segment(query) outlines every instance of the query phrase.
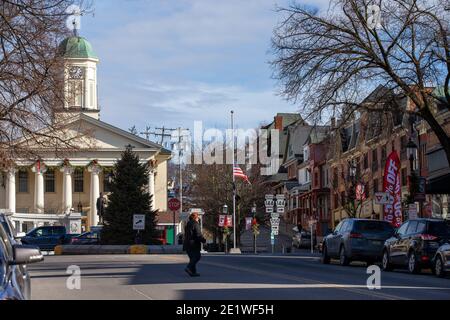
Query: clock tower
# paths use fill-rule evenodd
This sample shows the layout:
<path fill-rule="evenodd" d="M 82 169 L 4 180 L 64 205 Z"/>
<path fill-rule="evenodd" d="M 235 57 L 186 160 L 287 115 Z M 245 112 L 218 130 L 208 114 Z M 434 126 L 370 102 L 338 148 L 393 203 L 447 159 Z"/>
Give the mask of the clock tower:
<path fill-rule="evenodd" d="M 77 114 L 81 112 L 94 118 L 99 120 L 99 111 L 97 93 L 97 65 L 99 61 L 90 44 L 87 40 L 81 37 L 75 35 L 66 39 L 59 45 L 59 53 L 64 59 L 64 105 L 61 111 L 66 115 Z"/>

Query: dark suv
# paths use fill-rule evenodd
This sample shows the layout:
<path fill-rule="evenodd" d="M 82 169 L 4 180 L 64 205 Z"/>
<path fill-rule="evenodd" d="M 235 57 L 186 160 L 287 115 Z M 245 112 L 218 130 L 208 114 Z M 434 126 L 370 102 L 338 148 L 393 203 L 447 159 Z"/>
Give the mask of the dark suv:
<path fill-rule="evenodd" d="M 352 260 L 365 261 L 369 264 L 381 259 L 385 240 L 391 237 L 394 233 L 394 229 L 390 223 L 385 221 L 362 219 L 352 219 L 354 218 L 341 221 L 332 233 L 326 236 L 323 241 L 322 248 L 322 262 L 328 264 L 331 258 L 338 258 L 341 265 L 348 265 Z"/>
<path fill-rule="evenodd" d="M 21 240 L 22 244 L 36 245 L 42 250 L 48 250 L 53 251 L 56 245 L 66 244 L 70 243 L 72 236 L 67 234 L 65 226 L 43 226 L 34 229 L 27 233 Z"/>
<path fill-rule="evenodd" d="M 391 270 L 395 267 L 407 267 L 410 273 L 419 273 L 422 268 L 428 268 L 432 267 L 432 260 L 441 244 L 445 243 L 449 239 L 450 231 L 450 221 L 435 219 L 414 219 L 406 222 L 395 232 L 394 236 L 386 241 L 383 256 L 382 264 L 383 270 L 387 271 Z"/>

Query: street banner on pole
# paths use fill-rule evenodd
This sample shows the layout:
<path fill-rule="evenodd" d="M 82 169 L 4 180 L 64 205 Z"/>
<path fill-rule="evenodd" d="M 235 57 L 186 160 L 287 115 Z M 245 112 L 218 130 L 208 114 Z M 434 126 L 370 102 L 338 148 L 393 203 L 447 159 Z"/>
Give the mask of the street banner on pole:
<path fill-rule="evenodd" d="M 252 224 L 253 218 L 251 217 L 246 217 L 246 230 L 251 230 L 252 226 Z"/>
<path fill-rule="evenodd" d="M 219 215 L 219 221 L 218 225 L 219 227 L 223 227 L 225 226 L 225 222 L 226 216 L 224 215 Z"/>
<path fill-rule="evenodd" d="M 233 227 L 233 216 L 231 215 L 226 215 L 225 217 L 225 221 L 224 226 L 227 227 Z"/>
<path fill-rule="evenodd" d="M 393 151 L 388 157 L 385 164 L 383 191 L 389 194 L 394 199 L 393 203 L 385 204 L 384 207 L 384 216 L 385 220 L 391 223 L 395 227 L 399 227 L 402 223 L 402 210 L 401 195 L 400 172 L 400 161 L 397 152 Z"/>

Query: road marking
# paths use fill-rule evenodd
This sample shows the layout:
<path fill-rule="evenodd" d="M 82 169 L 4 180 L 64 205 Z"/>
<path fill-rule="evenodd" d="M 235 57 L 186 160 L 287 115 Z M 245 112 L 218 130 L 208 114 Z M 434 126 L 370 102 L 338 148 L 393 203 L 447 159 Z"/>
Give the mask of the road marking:
<path fill-rule="evenodd" d="M 147 295 L 134 287 L 131 288 L 137 293 L 143 296 L 148 300 L 154 300 L 153 298 Z"/>

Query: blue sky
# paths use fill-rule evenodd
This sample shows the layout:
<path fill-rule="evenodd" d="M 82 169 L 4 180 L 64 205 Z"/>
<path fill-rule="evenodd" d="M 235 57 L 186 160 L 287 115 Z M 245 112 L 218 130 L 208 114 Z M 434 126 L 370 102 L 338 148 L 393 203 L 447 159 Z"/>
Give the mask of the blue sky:
<path fill-rule="evenodd" d="M 280 18 L 275 11 L 276 5 L 285 6 L 291 1 L 285 0 L 93 0 L 94 13 L 82 17 L 80 34 L 89 40 L 100 59 L 98 78 L 99 86 L 99 98 L 102 120 L 125 129 L 135 125 L 141 132 L 147 125 L 192 128 L 194 120 L 202 120 L 205 127 L 223 128 L 228 126 L 230 110 L 235 109 L 237 127 L 246 128 L 256 127 L 262 122 L 270 122 L 276 112 L 295 112 L 298 108 L 277 95 L 276 81 L 271 78 L 272 71 L 268 63 L 271 59 L 270 51 L 270 40 L 274 26 Z M 324 1 L 300 1 L 306 4 L 328 3 Z"/>

